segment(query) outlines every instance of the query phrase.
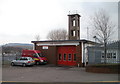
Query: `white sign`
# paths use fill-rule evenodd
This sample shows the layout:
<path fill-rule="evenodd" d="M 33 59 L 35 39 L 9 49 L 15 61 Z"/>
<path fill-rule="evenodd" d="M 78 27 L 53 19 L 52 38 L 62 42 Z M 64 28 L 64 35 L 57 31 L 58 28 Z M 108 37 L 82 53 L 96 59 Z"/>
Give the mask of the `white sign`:
<path fill-rule="evenodd" d="M 48 46 L 42 46 L 42 49 L 48 49 Z"/>

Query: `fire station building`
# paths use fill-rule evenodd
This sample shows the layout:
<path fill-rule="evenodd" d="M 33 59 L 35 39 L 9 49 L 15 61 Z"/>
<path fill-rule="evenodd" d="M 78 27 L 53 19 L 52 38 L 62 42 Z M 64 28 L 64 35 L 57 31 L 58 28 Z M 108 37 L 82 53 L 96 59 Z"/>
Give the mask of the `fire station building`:
<path fill-rule="evenodd" d="M 69 18 L 68 23 L 69 26 L 68 31 L 68 40 L 55 40 L 39 41 L 32 41 L 33 44 L 34 42 L 34 49 L 36 50 L 40 50 L 43 55 L 47 57 L 48 61 L 48 64 L 52 64 L 60 66 L 82 66 L 87 64 L 88 60 L 87 53 L 87 48 L 86 48 L 89 44 L 89 46 L 94 45 L 94 42 L 86 40 L 80 40 L 80 17 L 82 17 L 78 14 L 71 14 L 69 15 L 68 16 L 68 20 Z"/>

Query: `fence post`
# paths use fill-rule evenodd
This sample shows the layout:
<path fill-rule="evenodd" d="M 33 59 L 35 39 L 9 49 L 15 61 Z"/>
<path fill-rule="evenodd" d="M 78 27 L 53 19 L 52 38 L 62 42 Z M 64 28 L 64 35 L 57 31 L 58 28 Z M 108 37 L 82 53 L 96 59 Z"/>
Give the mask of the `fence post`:
<path fill-rule="evenodd" d="M 4 56 L 3 49 L 3 45 L 2 47 L 2 65 L 4 65 Z"/>

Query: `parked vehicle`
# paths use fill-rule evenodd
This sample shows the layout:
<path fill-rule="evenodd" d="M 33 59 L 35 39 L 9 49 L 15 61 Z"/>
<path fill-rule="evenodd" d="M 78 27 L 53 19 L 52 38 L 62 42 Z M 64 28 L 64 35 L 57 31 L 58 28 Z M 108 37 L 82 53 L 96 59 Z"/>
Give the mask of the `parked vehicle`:
<path fill-rule="evenodd" d="M 34 62 L 38 65 L 39 64 L 47 64 L 47 58 L 46 57 L 42 55 L 41 51 L 37 50 L 23 50 L 22 53 L 22 57 L 31 57 L 36 61 Z"/>
<path fill-rule="evenodd" d="M 28 65 L 31 66 L 29 65 L 34 65 L 35 63 L 34 59 L 30 57 L 21 57 L 16 59 L 12 61 L 11 60 L 11 64 L 12 66 L 16 65 L 20 65 L 24 67 Z"/>

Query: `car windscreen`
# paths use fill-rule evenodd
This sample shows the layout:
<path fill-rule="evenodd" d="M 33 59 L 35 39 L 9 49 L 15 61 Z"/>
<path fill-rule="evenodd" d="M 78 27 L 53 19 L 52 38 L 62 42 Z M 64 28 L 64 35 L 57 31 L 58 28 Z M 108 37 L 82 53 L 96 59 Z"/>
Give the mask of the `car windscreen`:
<path fill-rule="evenodd" d="M 26 58 L 20 58 L 20 60 L 29 60 Z"/>
<path fill-rule="evenodd" d="M 29 60 L 35 60 L 33 58 L 29 57 Z"/>
<path fill-rule="evenodd" d="M 41 57 L 46 57 L 44 56 L 40 53 L 37 54 Z"/>

